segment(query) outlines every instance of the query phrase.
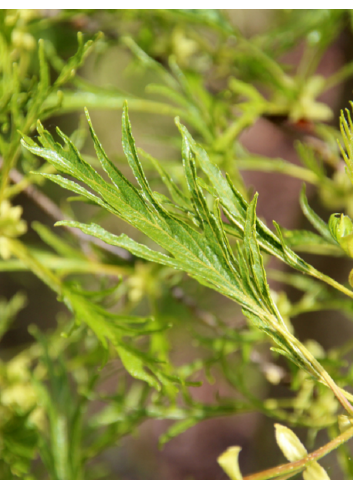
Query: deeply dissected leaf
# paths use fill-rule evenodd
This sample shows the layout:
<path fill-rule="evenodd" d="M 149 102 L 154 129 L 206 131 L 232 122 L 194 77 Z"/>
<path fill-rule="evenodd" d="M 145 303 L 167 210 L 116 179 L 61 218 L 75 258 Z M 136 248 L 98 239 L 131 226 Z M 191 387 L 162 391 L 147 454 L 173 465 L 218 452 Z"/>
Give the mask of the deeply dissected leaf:
<path fill-rule="evenodd" d="M 40 262 L 20 243 L 12 241 L 11 244 L 14 254 L 24 262 L 28 267 L 32 271 L 60 296 L 68 308 L 74 315 L 77 324 L 83 323 L 92 329 L 105 348 L 109 340 L 120 354 L 125 367 L 132 376 L 145 381 L 158 390 L 162 383 L 171 392 L 176 390 L 175 384 L 184 383 L 180 377 L 169 375 L 169 363 L 161 363 L 150 355 L 135 348 L 127 338 L 132 338 L 160 332 L 162 328 L 156 328 L 147 323 L 141 325 L 141 317 L 135 318 L 131 316 L 121 316 L 107 312 L 104 307 L 94 302 L 74 284 L 64 283 L 51 271 Z M 163 373 L 166 367 L 168 374 Z M 148 366 L 149 372 L 144 368 Z M 137 327 L 132 326 L 135 322 Z"/>
<path fill-rule="evenodd" d="M 190 207 L 185 209 L 183 218 L 167 210 L 162 199 L 153 192 L 146 178 L 135 146 L 126 106 L 123 112 L 123 146 L 125 154 L 139 186 L 132 185 L 106 155 L 95 133 L 88 117 L 91 133 L 98 158 L 112 183 L 106 181 L 84 160 L 69 138 L 59 131 L 60 135 L 66 144 L 65 148 L 60 145 L 39 125 L 40 140 L 42 148 L 26 137 L 23 142 L 24 146 L 32 152 L 52 163 L 58 170 L 76 178 L 90 187 L 94 193 L 60 176 L 48 177 L 66 188 L 70 188 L 110 211 L 138 229 L 154 241 L 167 252 L 169 256 L 134 242 L 125 236 L 115 237 L 98 226 L 64 222 L 77 227 L 112 244 L 123 246 L 139 256 L 186 272 L 200 282 L 234 300 L 242 306 L 244 313 L 254 324 L 267 333 L 279 347 L 279 351 L 323 382 L 337 390 L 332 380 L 315 359 L 288 330 L 271 298 L 260 252 L 260 248 L 280 258 L 298 270 L 325 279 L 309 265 L 302 260 L 286 245 L 279 226 L 277 238 L 255 215 L 256 198 L 249 205 L 228 179 L 224 179 L 219 169 L 211 163 L 205 151 L 195 143 L 185 128 L 177 122 L 182 135 L 182 153 L 184 170 L 194 214 L 196 219 L 189 220 Z M 236 256 L 230 246 L 222 220 L 219 205 L 245 241 L 243 247 L 238 246 Z M 196 173 L 197 163 L 209 178 L 212 188 L 211 193 L 218 195 L 213 210 L 210 209 Z M 119 343 L 127 368 L 139 378 L 149 380 L 138 355 L 130 361 L 131 348 L 126 355 L 124 345 Z M 105 336 L 114 341 L 114 334 L 111 330 L 98 328 L 92 318 L 97 312 L 91 307 L 80 312 L 103 342 Z M 163 374 L 156 369 L 155 373 L 161 381 Z M 71 301 L 77 301 L 78 297 L 72 296 Z M 76 309 L 81 309 L 78 302 Z"/>
<path fill-rule="evenodd" d="M 210 189 L 213 195 L 218 196 L 223 210 L 235 231 L 236 236 L 244 236 L 246 214 L 249 205 L 240 193 L 233 185 L 228 175 L 224 178 L 220 169 L 211 162 L 205 150 L 199 145 L 195 143 L 184 126 L 179 126 L 185 138 L 187 138 L 194 153 L 197 162 L 212 183 L 213 190 Z M 257 240 L 261 250 L 266 252 L 285 262 L 292 267 L 301 272 L 317 278 L 340 290 L 353 298 L 353 293 L 329 277 L 319 272 L 292 251 L 286 244 L 281 231 L 277 223 L 274 223 L 278 236 L 275 235 L 263 222 L 257 218 L 256 221 Z M 327 229 L 325 236 L 329 244 L 336 244 Z M 322 221 L 322 232 L 326 225 Z"/>

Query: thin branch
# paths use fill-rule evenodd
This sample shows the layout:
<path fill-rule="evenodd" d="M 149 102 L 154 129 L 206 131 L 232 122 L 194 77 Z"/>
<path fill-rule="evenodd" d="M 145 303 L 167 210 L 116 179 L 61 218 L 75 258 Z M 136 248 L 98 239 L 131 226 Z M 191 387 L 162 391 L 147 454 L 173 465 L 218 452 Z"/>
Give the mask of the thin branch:
<path fill-rule="evenodd" d="M 265 480 L 280 476 L 287 474 L 295 475 L 300 469 L 304 470 L 309 463 L 320 459 L 353 437 L 353 426 L 342 433 L 336 438 L 305 457 L 297 461 L 285 464 L 269 469 L 244 477 L 244 480 Z"/>

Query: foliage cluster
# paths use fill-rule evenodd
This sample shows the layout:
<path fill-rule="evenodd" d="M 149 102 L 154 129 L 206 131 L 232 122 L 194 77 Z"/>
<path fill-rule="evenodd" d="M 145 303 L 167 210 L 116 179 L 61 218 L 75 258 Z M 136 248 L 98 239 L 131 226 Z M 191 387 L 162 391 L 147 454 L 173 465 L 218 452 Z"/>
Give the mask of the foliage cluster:
<path fill-rule="evenodd" d="M 344 284 L 321 272 L 298 254 L 303 253 L 353 258 L 353 125 L 349 109 L 341 113 L 341 133 L 334 126 L 333 111 L 318 98 L 353 75 L 353 61 L 326 78 L 316 73 L 319 64 L 337 37 L 352 29 L 353 13 L 343 10 L 277 11 L 272 28 L 247 37 L 228 20 L 227 12 L 208 10 L 170 10 L 78 11 L 64 9 L 52 15 L 37 10 L 0 11 L 0 272 L 30 271 L 46 284 L 68 308 L 55 330 L 44 332 L 29 324 L 33 343 L 1 357 L 0 372 L 0 461 L 0 478 L 77 479 L 106 477 L 96 460 L 98 455 L 150 418 L 174 421 L 159 439 L 162 445 L 204 419 L 258 411 L 275 420 L 277 443 L 289 463 L 245 477 L 249 479 L 285 479 L 302 474 L 305 479 L 326 479 L 330 476 L 317 461 L 334 449 L 344 478 L 353 478 L 351 454 L 347 441 L 353 437 L 352 342 L 325 351 L 317 341 L 300 342 L 290 319 L 312 311 L 336 310 L 352 319 L 352 272 Z M 275 222 L 270 227 L 257 214 L 257 195 L 247 188 L 241 175 L 243 169 L 282 173 L 315 186 L 324 206 L 335 211 L 326 223 L 309 205 L 304 185 L 299 204 L 314 231 L 285 229 Z M 96 86 L 78 71 L 90 54 L 97 62 L 118 45 L 129 53 L 129 67 L 142 79 L 159 81 L 147 86 L 144 98 L 117 88 Z M 302 165 L 279 159 L 272 159 L 246 151 L 239 136 L 261 118 L 297 132 L 296 148 Z M 178 135 L 163 139 L 181 158 L 162 161 L 135 146 L 128 112 L 146 113 L 175 119 Z M 245 319 L 235 327 L 201 305 L 188 302 L 186 275 L 198 281 L 198 290 L 210 289 L 239 305 Z M 96 110 L 122 110 L 122 146 L 128 166 L 106 153 L 93 127 Z M 61 233 L 37 221 L 31 224 L 42 245 L 33 245 L 27 237 L 29 227 L 16 200 L 23 192 L 63 228 Z M 84 122 L 69 137 L 57 128 L 57 135 L 49 133 L 49 119 L 84 109 L 95 155 L 85 153 L 86 126 Z M 215 398 L 213 403 L 200 402 L 194 394 L 201 378 L 211 379 L 220 375 L 235 395 Z M 174 360 L 173 330 L 181 330 L 186 316 L 191 327 L 182 333 L 201 346 L 194 358 L 181 364 Z M 27 300 L 21 291 L 10 299 L 0 301 L 0 334 L 4 336 Z M 291 391 L 285 397 L 269 398 L 252 386 L 248 379 L 255 366 L 259 385 L 288 383 Z M 243 478 L 238 465 L 239 447 L 230 447 L 218 460 L 231 479 Z M 306 427 L 312 444 L 321 430 L 330 440 L 309 454 L 290 427 Z M 70 192 L 69 204 L 64 208 L 46 194 L 48 180 Z M 268 284 L 267 275 L 300 291 L 300 299 L 292 302 L 284 291 L 276 294 Z M 103 225 L 108 215 L 129 225 L 127 234 L 109 232 Z M 299 66 L 286 65 L 281 59 L 303 41 Z M 288 272 L 275 271 L 266 265 L 272 256 L 287 266 Z M 81 219 L 83 207 L 93 208 L 93 217 Z M 107 378 L 114 378 L 114 389 L 103 390 Z"/>

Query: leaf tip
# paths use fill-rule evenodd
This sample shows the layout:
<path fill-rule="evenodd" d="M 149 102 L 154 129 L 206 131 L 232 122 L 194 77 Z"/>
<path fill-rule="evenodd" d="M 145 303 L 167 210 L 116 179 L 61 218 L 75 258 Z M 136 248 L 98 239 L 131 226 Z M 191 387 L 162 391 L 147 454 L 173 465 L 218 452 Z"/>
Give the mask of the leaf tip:
<path fill-rule="evenodd" d="M 300 193 L 300 201 L 306 200 L 306 184 L 303 182 Z"/>
<path fill-rule="evenodd" d="M 68 222 L 70 221 L 58 221 L 54 223 L 54 227 L 64 226 L 68 225 Z"/>
<path fill-rule="evenodd" d="M 123 127 L 123 131 L 129 128 L 130 124 L 130 122 L 128 112 L 128 102 L 126 99 L 123 104 L 122 121 Z"/>
<path fill-rule="evenodd" d="M 90 115 L 87 107 L 84 107 L 84 111 L 87 119 L 89 123 L 91 122 Z"/>
<path fill-rule="evenodd" d="M 36 127 L 39 134 L 42 134 L 44 130 L 44 128 L 40 120 L 38 118 L 37 122 Z"/>

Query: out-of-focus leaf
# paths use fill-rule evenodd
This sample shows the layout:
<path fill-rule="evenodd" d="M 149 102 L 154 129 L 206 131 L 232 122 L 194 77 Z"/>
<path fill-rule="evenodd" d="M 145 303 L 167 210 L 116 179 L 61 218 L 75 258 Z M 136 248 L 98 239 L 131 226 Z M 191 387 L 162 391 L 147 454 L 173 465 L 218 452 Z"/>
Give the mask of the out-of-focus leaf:
<path fill-rule="evenodd" d="M 4 335 L 11 325 L 18 312 L 26 306 L 27 302 L 26 296 L 23 293 L 19 292 L 13 296 L 9 301 L 2 299 L 0 301 L 0 339 Z"/>
<path fill-rule="evenodd" d="M 282 231 L 285 241 L 288 246 L 296 251 L 300 251 L 308 253 L 328 255 L 343 256 L 343 251 L 339 249 L 336 245 L 327 241 L 327 240 L 319 235 L 314 233 L 310 231 L 302 230 L 284 230 L 282 227 Z"/>
<path fill-rule="evenodd" d="M 303 186 L 300 197 L 300 204 L 304 214 L 308 219 L 315 229 L 326 239 L 328 243 L 336 244 L 336 240 L 332 236 L 328 226 L 311 208 L 308 203 L 305 192 L 305 186 Z"/>

